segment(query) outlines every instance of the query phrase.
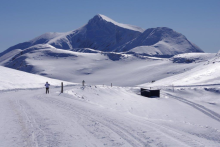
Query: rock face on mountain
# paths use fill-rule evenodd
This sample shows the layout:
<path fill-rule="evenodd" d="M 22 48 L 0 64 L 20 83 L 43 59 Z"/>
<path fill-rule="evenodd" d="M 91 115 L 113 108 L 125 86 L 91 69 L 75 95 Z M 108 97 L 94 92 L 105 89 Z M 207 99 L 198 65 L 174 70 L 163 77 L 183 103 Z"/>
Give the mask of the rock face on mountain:
<path fill-rule="evenodd" d="M 98 51 L 111 52 L 126 52 L 130 54 L 137 54 L 153 56 L 171 56 L 182 53 L 197 52 L 203 52 L 200 48 L 188 41 L 186 37 L 179 33 L 178 33 L 171 29 L 163 27 L 157 28 L 152 28 L 145 30 L 135 26 L 124 24 L 119 23 L 103 15 L 100 14 L 93 17 L 87 24 L 80 28 L 66 33 L 47 33 L 40 36 L 32 40 L 22 43 L 16 45 L 11 47 L 5 51 L 0 54 L 0 56 L 4 55 L 4 54 L 16 49 L 20 49 L 22 50 L 38 44 L 48 44 L 60 49 L 73 50 L 79 48 L 88 48 L 93 49 Z"/>

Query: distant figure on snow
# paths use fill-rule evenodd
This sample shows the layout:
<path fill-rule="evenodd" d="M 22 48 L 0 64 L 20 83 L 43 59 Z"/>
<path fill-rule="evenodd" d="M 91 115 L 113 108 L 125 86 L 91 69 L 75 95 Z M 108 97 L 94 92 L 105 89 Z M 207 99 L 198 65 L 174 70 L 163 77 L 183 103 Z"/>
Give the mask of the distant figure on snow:
<path fill-rule="evenodd" d="M 46 89 L 46 95 L 48 93 L 49 95 L 49 87 L 50 85 L 47 81 L 45 85 Z"/>
<path fill-rule="evenodd" d="M 85 86 L 85 81 L 83 79 L 82 84 L 82 86 Z"/>

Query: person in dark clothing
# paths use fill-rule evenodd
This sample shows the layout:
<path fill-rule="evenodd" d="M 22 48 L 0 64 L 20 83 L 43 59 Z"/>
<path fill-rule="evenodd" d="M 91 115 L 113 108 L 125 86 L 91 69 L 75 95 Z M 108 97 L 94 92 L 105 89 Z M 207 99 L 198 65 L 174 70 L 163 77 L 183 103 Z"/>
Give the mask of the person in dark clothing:
<path fill-rule="evenodd" d="M 50 85 L 47 81 L 45 85 L 46 89 L 46 95 L 48 93 L 49 95 L 49 87 Z"/>

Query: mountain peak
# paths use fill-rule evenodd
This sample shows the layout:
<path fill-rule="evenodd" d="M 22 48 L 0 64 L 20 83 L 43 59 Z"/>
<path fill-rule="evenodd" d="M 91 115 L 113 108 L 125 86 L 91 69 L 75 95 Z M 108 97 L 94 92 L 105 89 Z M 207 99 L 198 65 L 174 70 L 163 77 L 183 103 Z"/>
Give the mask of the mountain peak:
<path fill-rule="evenodd" d="M 104 20 L 108 22 L 110 22 L 114 24 L 115 24 L 119 23 L 106 16 L 101 14 L 98 14 L 93 17 L 98 17 L 100 19 Z"/>
<path fill-rule="evenodd" d="M 95 23 L 104 22 L 102 21 L 113 24 L 119 27 L 135 31 L 141 32 L 141 33 L 145 31 L 145 30 L 139 27 L 131 25 L 119 23 L 110 18 L 106 16 L 101 14 L 99 14 L 95 15 L 92 19 L 90 19 L 89 23 Z"/>

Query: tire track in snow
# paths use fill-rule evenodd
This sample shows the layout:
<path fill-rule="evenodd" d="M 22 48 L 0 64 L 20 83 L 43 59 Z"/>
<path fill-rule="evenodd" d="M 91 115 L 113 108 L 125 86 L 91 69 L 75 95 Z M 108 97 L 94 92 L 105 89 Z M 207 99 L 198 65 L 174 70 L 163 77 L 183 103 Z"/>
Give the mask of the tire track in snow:
<path fill-rule="evenodd" d="M 209 109 L 204 106 L 198 104 L 185 99 L 177 96 L 174 96 L 170 94 L 166 93 L 165 95 L 169 96 L 174 99 L 182 102 L 196 109 L 209 117 L 211 117 L 211 118 L 216 120 L 216 121 L 220 122 L 220 114 L 217 113 Z"/>
<path fill-rule="evenodd" d="M 149 125 L 153 128 L 157 128 L 155 129 L 169 138 L 173 139 L 181 143 L 183 144 L 181 145 L 185 145 L 193 147 L 204 147 L 204 145 L 198 141 L 194 139 L 191 138 L 190 134 L 185 133 L 181 131 L 171 128 L 170 127 L 159 124 L 145 119 L 145 123 L 151 124 Z M 144 122 L 139 122 L 142 123 Z"/>
<path fill-rule="evenodd" d="M 32 147 L 33 146 L 38 147 L 38 144 L 36 140 L 35 142 L 36 138 L 36 135 L 34 130 L 33 130 L 33 126 L 34 128 L 32 121 L 31 123 L 31 119 L 28 115 L 25 109 L 22 105 L 20 101 L 21 100 L 16 100 L 17 105 L 19 105 L 20 109 L 22 112 L 25 118 L 26 128 L 32 130 L 34 131 L 29 131 L 27 132 L 29 135 L 29 137 L 28 137 L 30 141 Z M 31 132 L 31 134 L 29 133 Z"/>
<path fill-rule="evenodd" d="M 59 137 L 59 133 L 54 131 L 50 130 L 47 123 L 45 123 L 45 118 L 43 118 L 35 111 L 31 108 L 31 107 L 26 101 L 22 100 L 18 100 L 17 103 L 19 106 L 25 118 L 24 118 L 26 129 L 27 130 L 26 133 L 28 137 L 29 143 L 28 147 L 49 146 L 58 147 L 59 145 L 59 141 L 57 138 L 58 135 Z"/>
<path fill-rule="evenodd" d="M 30 147 L 31 146 L 35 146 L 32 142 L 32 140 L 30 136 L 31 136 L 28 128 L 26 122 L 26 117 L 23 112 L 23 110 L 19 103 L 19 100 L 14 101 L 16 102 L 12 101 L 10 101 L 10 103 L 18 119 L 19 126 L 21 127 L 21 131 L 19 131 L 19 134 L 22 138 L 22 146 Z M 20 143 L 21 142 L 17 143 L 20 144 Z"/>

